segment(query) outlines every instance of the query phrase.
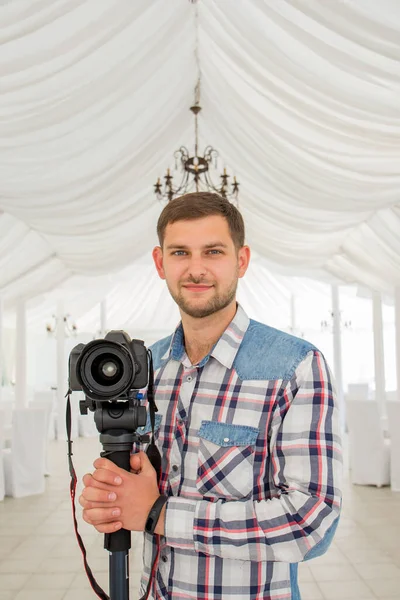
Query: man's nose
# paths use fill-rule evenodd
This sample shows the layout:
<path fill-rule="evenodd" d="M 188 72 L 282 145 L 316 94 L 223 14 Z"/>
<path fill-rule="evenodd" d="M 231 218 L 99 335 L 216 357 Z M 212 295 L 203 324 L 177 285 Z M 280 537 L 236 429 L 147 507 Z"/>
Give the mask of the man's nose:
<path fill-rule="evenodd" d="M 193 277 L 196 278 L 203 277 L 206 273 L 206 268 L 204 264 L 204 262 L 201 257 L 192 257 L 189 264 L 188 269 L 189 274 Z"/>

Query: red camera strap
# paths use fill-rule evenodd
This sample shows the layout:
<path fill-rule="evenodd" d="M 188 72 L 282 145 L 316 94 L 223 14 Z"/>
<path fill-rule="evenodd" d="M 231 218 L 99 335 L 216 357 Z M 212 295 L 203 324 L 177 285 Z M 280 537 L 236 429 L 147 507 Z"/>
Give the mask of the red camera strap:
<path fill-rule="evenodd" d="M 71 479 L 70 484 L 70 492 L 72 507 L 73 518 L 75 534 L 81 551 L 83 556 L 84 567 L 88 578 L 92 588 L 99 598 L 103 600 L 110 600 L 109 596 L 104 591 L 99 585 L 95 579 L 87 561 L 87 553 L 82 539 L 78 531 L 78 525 L 76 515 L 76 510 L 75 501 L 77 481 L 76 473 L 73 465 L 72 454 L 71 425 L 71 409 L 70 400 L 71 390 L 69 389 L 66 395 L 67 400 L 66 411 L 66 425 L 68 449 L 68 456 L 69 470 Z"/>

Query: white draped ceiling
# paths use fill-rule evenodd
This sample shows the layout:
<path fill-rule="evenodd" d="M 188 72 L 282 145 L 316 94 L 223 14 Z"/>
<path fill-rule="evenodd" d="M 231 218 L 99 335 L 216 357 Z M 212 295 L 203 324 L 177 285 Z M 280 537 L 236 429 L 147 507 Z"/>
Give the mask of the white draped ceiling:
<path fill-rule="evenodd" d="M 21 297 L 42 299 L 47 292 L 80 280 L 81 294 L 74 296 L 75 312 L 88 313 L 93 290 L 104 295 L 104 281 L 108 284 L 109 300 L 119 297 L 118 312 L 138 297 L 138 288 L 126 287 L 126 267 L 133 281 L 151 281 L 136 260 L 149 254 L 155 242 L 155 223 L 162 207 L 152 193 L 155 180 L 174 164 L 173 153 L 182 143 L 193 149 L 193 120 L 189 110 L 200 67 L 201 79 L 200 149 L 210 143 L 220 152 L 220 167 L 226 165 L 241 182 L 240 205 L 247 225 L 247 240 L 265 266 L 279 274 L 265 287 L 292 290 L 285 275 L 307 276 L 318 280 L 350 283 L 392 294 L 395 285 L 400 285 L 400 2 L 393 0 L 199 0 L 196 4 L 185 0 L 35 0 L 20 0 L 0 5 L 0 293 L 9 308 Z"/>

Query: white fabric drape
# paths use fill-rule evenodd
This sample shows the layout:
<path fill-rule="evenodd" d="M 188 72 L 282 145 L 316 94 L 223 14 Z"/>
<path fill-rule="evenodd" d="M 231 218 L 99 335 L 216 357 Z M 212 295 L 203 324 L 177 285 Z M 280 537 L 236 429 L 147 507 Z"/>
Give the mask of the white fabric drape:
<path fill-rule="evenodd" d="M 193 123 L 189 109 L 197 76 L 195 52 L 196 38 L 201 75 L 200 145 L 212 144 L 220 151 L 220 167 L 229 166 L 241 180 L 240 207 L 246 219 L 248 243 L 277 271 L 337 282 L 352 282 L 390 294 L 400 280 L 400 4 L 393 0 L 362 0 L 327 2 L 316 0 L 200 0 L 194 5 L 186 0 L 137 2 L 84 0 L 21 0 L 0 6 L 0 252 L 0 287 L 8 308 L 20 297 L 34 297 L 50 291 L 77 275 L 85 277 L 117 272 L 150 250 L 155 241 L 155 222 L 162 207 L 153 196 L 153 182 L 174 164 L 173 151 L 182 144 L 193 146 Z M 198 12 L 198 36 L 195 31 L 195 8 Z"/>

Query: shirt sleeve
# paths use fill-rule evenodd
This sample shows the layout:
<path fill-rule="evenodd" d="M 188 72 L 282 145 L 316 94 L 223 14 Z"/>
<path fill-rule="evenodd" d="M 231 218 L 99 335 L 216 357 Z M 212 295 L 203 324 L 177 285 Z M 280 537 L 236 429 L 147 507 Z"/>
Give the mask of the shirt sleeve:
<path fill-rule="evenodd" d="M 266 476 L 273 481 L 275 496 L 260 501 L 246 500 L 229 501 L 222 499 L 212 502 L 204 500 L 197 501 L 178 497 L 169 497 L 166 515 L 166 541 L 168 545 L 226 558 L 242 560 L 296 562 L 306 559 L 308 554 L 319 546 L 325 550 L 330 532 L 334 531 L 340 511 L 341 497 L 342 458 L 338 409 L 329 369 L 322 355 L 317 351 L 313 351 L 300 363 L 276 406 L 272 417 L 269 460 Z"/>

